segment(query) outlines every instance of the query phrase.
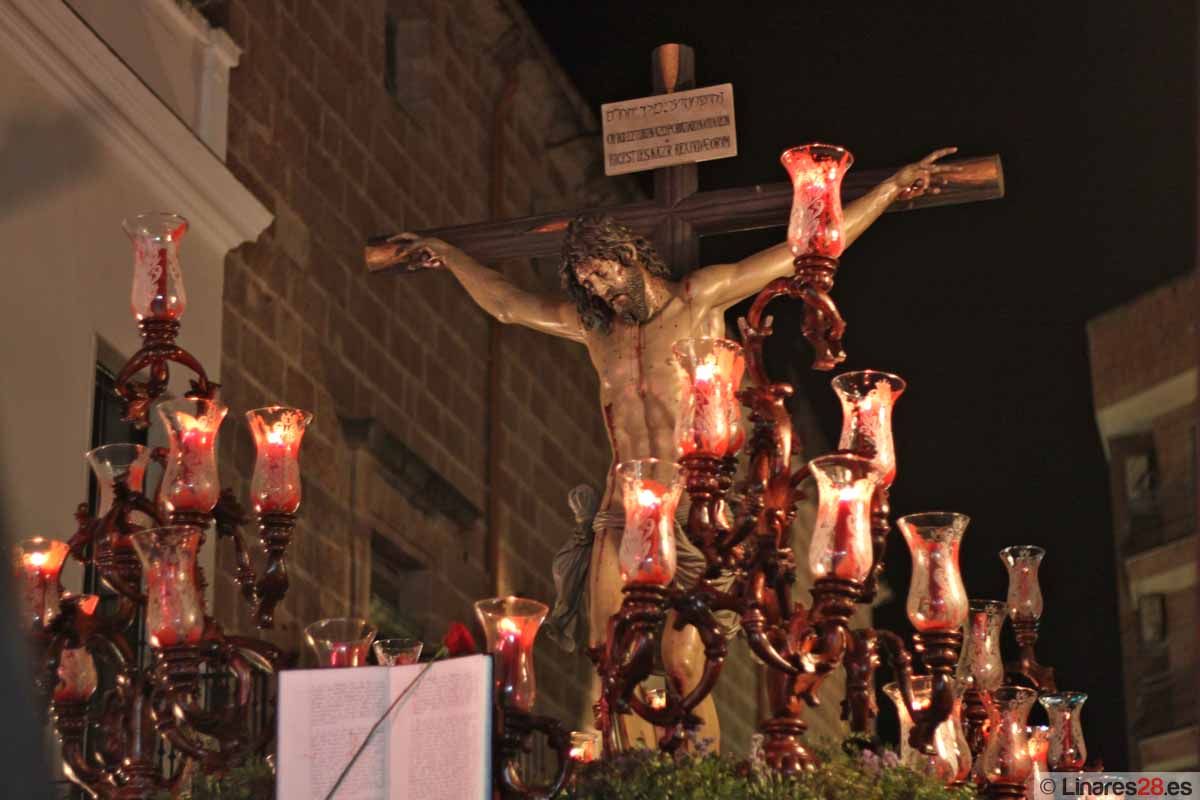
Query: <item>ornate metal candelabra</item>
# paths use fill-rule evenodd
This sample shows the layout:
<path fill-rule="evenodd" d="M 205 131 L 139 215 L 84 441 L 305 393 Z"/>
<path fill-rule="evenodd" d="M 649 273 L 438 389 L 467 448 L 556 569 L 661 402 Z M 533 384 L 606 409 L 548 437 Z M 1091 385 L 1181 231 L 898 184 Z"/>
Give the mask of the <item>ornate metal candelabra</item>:
<path fill-rule="evenodd" d="M 190 761 L 206 772 L 221 770 L 251 754 L 261 753 L 275 732 L 250 701 L 261 678 L 272 676 L 283 663 L 283 653 L 266 641 L 225 634 L 204 610 L 204 579 L 196 561 L 207 528 L 215 521 L 219 537 L 234 539 L 243 593 L 255 608 L 260 627 L 271 627 L 272 611 L 287 589 L 284 553 L 301 496 L 297 450 L 310 415 L 297 409 L 271 408 L 249 412 L 259 454 L 251 487 L 267 559 L 263 579 L 256 579 L 238 529 L 245 516 L 231 492 L 219 488 L 215 450 L 218 430 L 227 410 L 199 362 L 175 343 L 186 301 L 177 248 L 188 224 L 176 214 L 147 214 L 126 225 L 135 251 L 132 305 L 145 343 L 118 374 L 116 391 L 124 403 L 126 420 L 145 428 L 155 406 L 166 430 L 170 448 L 152 451 L 135 444 L 106 445 L 87 454 L 99 486 L 100 500 L 94 517 L 82 503 L 76 512 L 77 530 L 68 543 L 38 538 L 19 544 L 14 566 L 24 589 L 25 618 L 37 655 L 34 674 L 62 744 L 65 774 L 94 798 L 140 800 L 177 787 Z M 58 573 L 68 555 L 91 567 L 116 598 L 102 605 L 100 596 L 63 594 Z M 167 388 L 171 361 L 191 369 L 196 376 L 184 397 L 159 402 Z M 95 659 L 109 663 L 115 682 L 92 707 L 100 683 Z M 155 492 L 144 493 L 145 470 L 152 459 L 164 468 Z M 136 645 L 143 631 L 152 655 L 145 664 Z M 166 767 L 162 760 L 163 744 L 176 755 Z M 135 379 L 145 369 L 148 380 Z"/>
<path fill-rule="evenodd" d="M 814 704 L 822 680 L 841 665 L 848 672 L 843 714 L 855 732 L 871 733 L 876 715 L 875 674 L 885 655 L 896 680 L 889 692 L 902 716 L 909 763 L 961 786 L 975 764 L 976 781 L 995 797 L 1010 797 L 1029 772 L 1023 719 L 1036 692 L 1005 684 L 998 648 L 998 607 L 969 605 L 957 558 L 968 518 L 948 511 L 910 515 L 897 520 L 915 563 L 906 607 L 914 630 L 912 653 L 901 636 L 889 631 L 849 627 L 855 606 L 873 601 L 890 525 L 889 490 L 897 471 L 890 423 L 895 401 L 907 388 L 899 377 L 875 371 L 842 374 L 832 381 L 844 409 L 839 450 L 793 470 L 794 434 L 785 403 L 793 387 L 771 381 L 763 367 L 763 342 L 772 333 L 766 307 L 785 296 L 806 303 L 804 334 L 816 351 L 815 369 L 830 369 L 845 358 L 840 344 L 845 325 L 829 295 L 843 245 L 839 185 L 851 156 L 839 147 L 811 145 L 787 151 L 782 158 L 796 189 L 788 237 L 795 257 L 794 275 L 773 281 L 757 296 L 739 325 L 743 346 L 719 339 L 683 340 L 674 347 L 683 391 L 676 433 L 679 460 L 673 466 L 646 460 L 620 464 L 627 517 L 620 558 L 626 598 L 608 625 L 604 646 L 590 651 L 603 684 L 595 715 L 608 755 L 628 747 L 627 715 L 636 714 L 661 730 L 660 749 L 676 750 L 700 721 L 694 712 L 719 679 L 727 649 L 727 630 L 717 619 L 720 612 L 736 613 L 750 650 L 767 665 L 769 716 L 760 724 L 765 762 L 785 774 L 811 767 L 814 758 L 803 743 L 803 706 Z M 1053 672 L 1037 663 L 1033 650 L 1041 604 L 1035 577 L 1041 548 L 1009 548 L 1003 556 L 1014 578 L 1008 604 L 1022 651 L 1008 675 L 1042 690 L 1053 689 Z M 664 624 L 695 627 L 703 645 L 704 667 L 695 686 L 682 688 L 669 681 L 658 703 L 649 704 L 638 687 L 652 672 Z M 790 596 L 797 566 L 786 536 L 808 478 L 817 482 L 819 506 L 807 564 L 814 578 L 811 604 L 806 607 Z M 694 587 L 672 586 L 675 566 L 671 522 L 681 487 L 690 500 L 685 534 L 705 557 L 706 569 Z M 1055 724 L 1060 764 L 1081 764 L 1078 725 L 1066 720 Z M 742 444 L 735 397 L 749 409 L 748 472 L 735 482 L 736 456 Z M 731 516 L 724 498 L 734 487 L 741 503 Z M 744 368 L 752 385 L 738 390 Z M 971 638 L 963 653 L 964 626 Z"/>

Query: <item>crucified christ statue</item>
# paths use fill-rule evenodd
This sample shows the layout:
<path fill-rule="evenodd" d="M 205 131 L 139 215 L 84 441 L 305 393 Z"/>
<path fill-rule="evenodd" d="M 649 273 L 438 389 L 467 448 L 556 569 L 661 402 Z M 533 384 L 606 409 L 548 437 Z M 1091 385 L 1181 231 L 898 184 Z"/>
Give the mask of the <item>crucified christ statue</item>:
<path fill-rule="evenodd" d="M 725 337 L 725 310 L 758 292 L 772 280 L 793 274 L 793 255 L 786 241 L 735 263 L 702 267 L 674 283 L 669 269 L 648 241 L 607 217 L 580 216 L 569 224 L 559 273 L 567 296 L 537 295 L 520 290 L 499 274 L 445 241 L 408 234 L 393 237 L 394 259 L 416 267 L 448 269 L 482 309 L 503 323 L 516 324 L 585 345 L 599 379 L 601 405 L 613 461 L 593 525 L 594 537 L 587 580 L 589 645 L 601 646 L 609 618 L 620 609 L 623 584 L 617 561 L 624 521 L 620 483 L 614 469 L 621 460 L 652 457 L 669 461 L 676 460 L 674 432 L 680 389 L 670 350 L 677 340 L 692 337 Z M 957 150 L 947 147 L 901 169 L 845 209 L 843 234 L 846 245 L 853 243 L 893 202 L 937 192 L 944 177 L 957 168 L 936 162 Z M 695 629 L 675 630 L 670 617 L 664 627 L 662 651 L 668 678 L 684 694 L 699 680 L 704 655 Z M 698 735 L 719 743 L 719 724 L 711 696 L 695 710 L 704 723 Z M 637 741 L 641 719 L 630 720 L 631 739 Z M 640 732 L 645 742 L 654 743 L 653 732 Z"/>

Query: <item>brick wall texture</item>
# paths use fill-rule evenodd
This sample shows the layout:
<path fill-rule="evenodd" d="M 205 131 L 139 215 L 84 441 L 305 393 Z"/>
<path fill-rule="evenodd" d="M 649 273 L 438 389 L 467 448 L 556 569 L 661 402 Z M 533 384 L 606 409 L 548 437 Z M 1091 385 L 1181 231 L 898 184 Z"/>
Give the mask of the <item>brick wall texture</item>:
<path fill-rule="evenodd" d="M 289 554 L 291 589 L 277 615 L 276 641 L 300 651 L 302 626 L 320 617 L 367 613 L 373 536 L 385 539 L 411 561 L 410 611 L 427 642 L 438 640 L 450 619 L 474 623 L 471 602 L 498 590 L 552 602 L 551 557 L 574 525 L 565 501 L 568 490 L 582 481 L 601 485 L 609 460 L 592 368 L 582 347 L 490 321 L 447 274 L 368 276 L 362 264 L 362 245 L 371 234 L 470 223 L 488 218 L 493 164 L 493 116 L 508 73 L 518 86 L 503 128 L 499 217 L 627 201 L 637 196 L 632 184 L 603 179 L 594 119 L 545 52 L 522 12 L 503 0 L 229 0 L 227 26 L 244 53 L 231 78 L 228 166 L 276 216 L 262 238 L 231 253 L 226 262 L 222 374 L 227 402 L 239 410 L 277 402 L 315 410 L 315 423 L 303 446 L 304 512 Z M 485 519 L 467 528 L 421 508 L 378 466 L 376 457 L 344 434 L 339 419 L 371 419 L 433 469 L 477 509 L 487 509 L 489 424 L 496 425 L 500 467 L 493 490 L 499 493 L 500 562 L 495 585 L 486 570 Z M 539 709 L 579 726 L 589 715 L 586 687 L 590 668 L 582 654 L 565 655 L 543 640 L 538 651 Z M 730 744 L 743 750 L 755 721 L 755 673 L 739 641 L 720 694 Z M 222 442 L 223 477 L 243 497 L 253 457 L 249 436 L 231 431 Z M 252 628 L 231 580 L 232 561 L 225 552 L 215 580 L 217 618 L 237 630 Z M 556 290 L 555 264 L 514 262 L 496 265 L 521 287 Z M 386 32 L 395 31 L 395 91 L 385 88 Z M 498 391 L 488 382 L 489 338 L 498 335 Z"/>
<path fill-rule="evenodd" d="M 1200 320 L 1200 279 L 1192 272 L 1089 321 L 1087 328 L 1095 405 L 1102 408 L 1135 394 L 1197 365 L 1200 355 L 1197 350 L 1198 324 Z"/>
<path fill-rule="evenodd" d="M 1132 768 L 1150 768 L 1161 762 L 1186 763 L 1195 757 L 1195 736 L 1168 735 L 1196 722 L 1197 629 L 1199 596 L 1195 579 L 1179 579 L 1179 568 L 1197 559 L 1197 498 L 1196 405 L 1168 409 L 1148 410 L 1138 429 L 1108 439 L 1111 497 L 1118 568 L 1118 611 L 1121 635 L 1127 735 Z M 1088 322 L 1088 331 L 1095 407 L 1104 410 L 1199 365 L 1197 311 L 1200 307 L 1200 282 L 1194 272 L 1143 295 Z M 1164 641 L 1145 641 L 1139 613 L 1140 595 L 1161 595 L 1165 633 Z M 1153 464 L 1153 488 L 1138 482 L 1149 464 Z"/>

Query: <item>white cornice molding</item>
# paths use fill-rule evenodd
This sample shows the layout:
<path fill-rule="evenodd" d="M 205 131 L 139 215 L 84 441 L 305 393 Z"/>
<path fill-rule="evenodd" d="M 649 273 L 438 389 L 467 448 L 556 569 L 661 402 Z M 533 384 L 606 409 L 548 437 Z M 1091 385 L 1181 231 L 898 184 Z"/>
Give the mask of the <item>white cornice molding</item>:
<path fill-rule="evenodd" d="M 272 214 L 153 92 L 60 0 L 0 0 L 0 45 L 56 98 L 79 111 L 79 121 L 88 127 L 146 181 L 179 199 L 179 209 L 190 219 L 194 234 L 220 245 L 222 253 L 255 238 L 272 222 Z"/>
<path fill-rule="evenodd" d="M 1113 438 L 1151 430 L 1155 419 L 1161 416 L 1193 403 L 1197 399 L 1198 371 L 1192 367 L 1131 396 L 1096 410 L 1096 419 L 1106 456 L 1109 457 L 1109 443 Z"/>

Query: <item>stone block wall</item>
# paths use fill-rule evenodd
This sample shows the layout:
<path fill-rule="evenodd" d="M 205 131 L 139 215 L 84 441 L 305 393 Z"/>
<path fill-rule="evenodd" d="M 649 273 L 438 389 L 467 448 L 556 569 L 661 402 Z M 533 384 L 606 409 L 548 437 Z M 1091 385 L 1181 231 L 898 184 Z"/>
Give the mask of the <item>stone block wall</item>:
<path fill-rule="evenodd" d="M 408 0 L 229 0 L 223 22 L 244 53 L 231 78 L 229 167 L 275 213 L 275 224 L 258 240 L 227 257 L 222 373 L 226 398 L 235 413 L 274 401 L 313 409 L 317 419 L 303 446 L 304 503 L 290 558 L 291 590 L 278 615 L 279 643 L 299 650 L 302 626 L 319 617 L 369 612 L 372 543 L 382 541 L 405 562 L 410 613 L 427 642 L 436 642 L 451 619 L 474 623 L 470 602 L 495 591 L 521 593 L 551 602 L 550 560 L 572 523 L 564 495 L 575 483 L 602 481 L 609 454 L 596 401 L 597 385 L 582 347 L 493 324 L 447 274 L 368 276 L 362 262 L 363 243 L 372 234 L 475 222 L 496 214 L 505 217 L 633 199 L 632 184 L 603 180 L 594 120 L 542 47 L 516 5 L 494 0 L 439 2 Z M 542 705 L 546 711 L 574 721 L 582 712 L 586 659 L 547 655 L 539 662 Z M 403 449 L 409 465 L 453 490 L 449 508 L 428 503 L 428 488 L 387 462 L 387 452 L 346 434 L 353 422 L 367 422 Z M 489 421 L 499 425 L 499 533 L 502 543 L 499 575 L 488 575 L 486 557 Z M 225 481 L 242 493 L 253 461 L 249 436 L 231 426 L 222 443 Z M 242 630 L 252 627 L 232 585 L 230 557 L 224 553 L 215 593 L 218 619 Z M 555 290 L 555 264 L 495 264 L 526 289 Z M 495 111 L 510 73 L 517 88 L 500 129 L 499 173 L 494 155 Z M 499 335 L 497 392 L 489 384 L 489 338 Z M 499 207 L 489 208 L 490 185 L 500 175 Z"/>

